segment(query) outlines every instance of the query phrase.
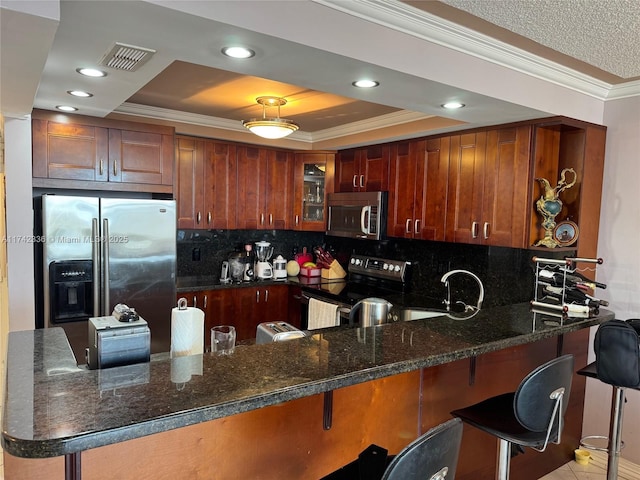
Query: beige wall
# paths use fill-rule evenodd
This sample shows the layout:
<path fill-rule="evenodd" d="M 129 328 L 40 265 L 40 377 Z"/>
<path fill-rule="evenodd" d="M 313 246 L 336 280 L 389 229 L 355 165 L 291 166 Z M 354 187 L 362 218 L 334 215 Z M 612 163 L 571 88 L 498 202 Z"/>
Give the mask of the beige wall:
<path fill-rule="evenodd" d="M 640 235 L 640 215 L 638 209 L 640 202 L 640 189 L 637 182 L 640 177 L 640 165 L 638 152 L 640 152 L 640 97 L 624 99 L 606 102 L 604 123 L 608 126 L 598 256 L 604 259 L 603 265 L 598 268 L 597 279 L 609 286 L 601 295 L 610 301 L 611 308 L 619 319 L 640 318 L 640 256 L 638 252 L 638 239 Z M 583 431 L 583 435 L 608 435 L 612 387 L 595 380 L 588 380 L 587 385 Z M 626 442 L 621 456 L 640 465 L 640 463 L 640 407 L 640 391 L 627 391 L 627 401 L 625 408 L 622 439 Z M 591 333 L 591 345 L 595 332 L 595 327 Z M 590 361 L 595 360 L 594 353 L 590 353 Z"/>

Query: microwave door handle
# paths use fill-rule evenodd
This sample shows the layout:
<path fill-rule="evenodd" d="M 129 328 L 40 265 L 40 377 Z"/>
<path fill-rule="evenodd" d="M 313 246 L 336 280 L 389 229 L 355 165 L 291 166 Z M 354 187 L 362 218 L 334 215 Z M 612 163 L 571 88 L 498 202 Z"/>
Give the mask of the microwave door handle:
<path fill-rule="evenodd" d="M 369 236 L 370 232 L 371 207 L 371 206 L 366 206 L 362 208 L 361 215 L 361 232 Z"/>

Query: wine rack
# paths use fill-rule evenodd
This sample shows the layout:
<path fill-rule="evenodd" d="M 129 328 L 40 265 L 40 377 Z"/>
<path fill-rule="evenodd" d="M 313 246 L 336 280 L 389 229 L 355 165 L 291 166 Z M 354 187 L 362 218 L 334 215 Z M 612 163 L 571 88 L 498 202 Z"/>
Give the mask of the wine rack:
<path fill-rule="evenodd" d="M 532 257 L 536 266 L 535 273 L 535 280 L 534 299 L 531 303 L 532 308 L 554 313 L 559 316 L 587 318 L 598 313 L 599 306 L 608 306 L 608 302 L 595 297 L 593 294 L 596 288 L 607 288 L 604 284 L 591 280 L 578 272 L 577 264 L 584 263 L 599 265 L 603 263 L 603 259 L 578 258 L 552 259 L 548 258 Z"/>

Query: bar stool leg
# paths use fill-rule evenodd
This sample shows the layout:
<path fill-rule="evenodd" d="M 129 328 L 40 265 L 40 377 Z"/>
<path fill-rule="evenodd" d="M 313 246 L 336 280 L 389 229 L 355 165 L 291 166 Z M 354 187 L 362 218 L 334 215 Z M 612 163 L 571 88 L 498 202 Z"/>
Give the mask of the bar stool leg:
<path fill-rule="evenodd" d="M 625 389 L 620 387 L 614 387 L 612 411 L 611 415 L 609 441 L 608 453 L 607 480 L 617 480 L 618 476 L 618 468 L 621 446 L 621 438 L 623 419 L 625 396 Z"/>
<path fill-rule="evenodd" d="M 499 446 L 497 458 L 496 480 L 509 480 L 510 463 L 511 453 L 511 443 L 503 439 L 499 439 Z"/>

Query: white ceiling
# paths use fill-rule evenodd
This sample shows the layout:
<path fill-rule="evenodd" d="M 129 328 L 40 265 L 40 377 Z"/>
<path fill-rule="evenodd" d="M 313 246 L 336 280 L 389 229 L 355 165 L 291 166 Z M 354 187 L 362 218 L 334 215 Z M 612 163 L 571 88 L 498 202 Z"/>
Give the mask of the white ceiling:
<path fill-rule="evenodd" d="M 535 37 L 516 25 L 507 24 L 501 9 L 487 8 L 493 1 L 447 0 L 450 5 L 434 1 L 361 0 L 265 1 L 66 1 L 48 0 L 28 2 L 1 0 L 1 109 L 6 116 L 28 115 L 33 107 L 54 110 L 56 105 L 74 103 L 81 114 L 102 117 L 132 115 L 184 125 L 198 125 L 216 132 L 213 136 L 256 140 L 242 128 L 240 120 L 262 114 L 254 98 L 271 93 L 288 99 L 280 114 L 297 122 L 302 129 L 287 138 L 309 147 L 340 148 L 361 142 L 386 141 L 473 126 L 502 123 L 557 114 L 552 98 L 544 109 L 534 108 L 507 92 L 487 95 L 475 87 L 483 67 L 476 69 L 477 59 L 530 75 L 532 79 L 571 84 L 571 89 L 591 99 L 640 94 L 640 83 L 620 78 L 619 70 L 598 63 L 598 73 L 589 72 L 592 50 L 586 40 L 593 33 L 590 15 L 580 15 L 582 24 L 571 24 L 571 33 L 587 47 L 570 58 L 562 51 L 566 66 L 546 53 L 504 35 L 504 28 Z M 105 79 L 87 79 L 74 72 L 78 66 L 96 65 L 116 41 L 157 50 L 150 61 L 134 72 L 109 70 Z M 625 41 L 631 36 L 617 35 L 624 41 L 604 43 L 614 52 L 629 52 L 623 71 L 635 75 L 640 68 L 637 56 L 639 42 Z M 255 58 L 239 61 L 224 57 L 219 50 L 230 43 L 242 43 L 256 50 Z M 530 9 L 545 0 L 521 0 L 511 3 L 511 15 L 524 15 L 527 25 L 539 21 Z M 369 75 L 382 83 L 378 88 L 364 91 L 351 87 L 352 80 Z M 451 114 L 439 105 L 455 98 L 468 106 Z M 65 91 L 80 88 L 95 94 L 89 100 L 75 99 Z M 615 8 L 626 8 L 634 2 L 604 0 Z M 591 11 L 597 0 L 580 0 L 582 10 Z M 542 45 L 553 48 L 548 29 L 545 38 L 533 38 Z M 451 5 L 473 11 L 478 17 L 453 9 Z M 597 58 L 606 56 L 599 48 Z"/>

